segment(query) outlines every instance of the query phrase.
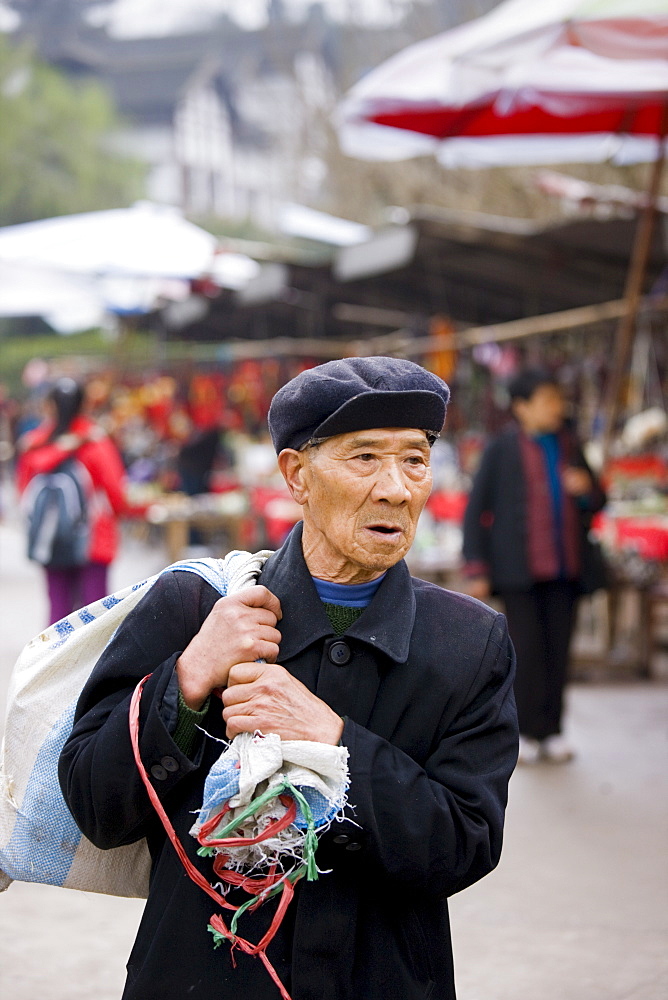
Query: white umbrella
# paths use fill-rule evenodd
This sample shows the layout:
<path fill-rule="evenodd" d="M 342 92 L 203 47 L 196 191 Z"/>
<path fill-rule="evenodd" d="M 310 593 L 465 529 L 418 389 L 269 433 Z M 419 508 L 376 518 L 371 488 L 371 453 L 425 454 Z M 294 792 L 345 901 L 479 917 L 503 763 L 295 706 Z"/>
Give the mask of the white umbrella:
<path fill-rule="evenodd" d="M 118 276 L 190 278 L 205 275 L 212 266 L 217 240 L 213 235 L 187 221 L 173 208 L 142 202 L 130 208 L 80 214 L 37 221 L 0 229 L 0 261 L 47 267 L 80 274 Z"/>
<path fill-rule="evenodd" d="M 81 276 L 63 274 L 53 269 L 30 267 L 14 264 L 7 264 L 0 261 L 0 316 L 6 317 L 39 315 L 67 307 L 77 301 L 96 302 L 100 305 L 100 298 L 91 279 Z"/>
<path fill-rule="evenodd" d="M 0 260 L 0 317 L 42 316 L 57 332 L 72 333 L 98 326 L 102 323 L 105 311 L 104 303 L 94 280 L 86 276 L 65 273 L 49 268 L 4 263 Z"/>
<path fill-rule="evenodd" d="M 135 314 L 150 311 L 160 299 L 182 299 L 188 292 L 184 280 L 208 274 L 213 269 L 217 242 L 214 236 L 184 219 L 175 209 L 142 201 L 133 207 L 59 217 L 0 228 L 0 316 L 42 315 L 58 332 L 71 332 L 100 325 L 106 313 Z"/>
<path fill-rule="evenodd" d="M 400 159 L 432 152 L 447 166 L 485 166 L 612 160 L 626 162 L 654 160 L 668 96 L 668 0 L 508 0 L 485 16 L 403 50 L 363 78 L 350 92 L 338 111 L 339 135 L 344 152 L 367 159 Z"/>

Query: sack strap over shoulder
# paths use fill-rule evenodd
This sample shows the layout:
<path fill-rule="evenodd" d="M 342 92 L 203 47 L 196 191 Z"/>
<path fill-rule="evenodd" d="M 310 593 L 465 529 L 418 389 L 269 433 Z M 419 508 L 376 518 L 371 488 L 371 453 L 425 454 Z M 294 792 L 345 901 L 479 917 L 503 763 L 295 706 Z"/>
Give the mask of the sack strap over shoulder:
<path fill-rule="evenodd" d="M 206 558 L 180 561 L 168 566 L 168 571 L 190 572 L 199 575 L 224 597 L 254 585 L 272 551 L 264 549 L 254 553 L 241 550 L 233 550 L 222 559 Z"/>

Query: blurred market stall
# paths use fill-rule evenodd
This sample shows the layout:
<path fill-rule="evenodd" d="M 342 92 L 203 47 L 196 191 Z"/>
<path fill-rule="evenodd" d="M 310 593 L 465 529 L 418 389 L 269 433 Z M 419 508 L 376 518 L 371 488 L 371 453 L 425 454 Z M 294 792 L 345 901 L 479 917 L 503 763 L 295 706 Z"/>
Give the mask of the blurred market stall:
<path fill-rule="evenodd" d="M 362 79 L 339 108 L 339 134 L 344 152 L 369 159 L 398 159 L 433 152 L 445 166 L 481 167 L 566 162 L 656 162 L 629 266 L 625 296 L 626 308 L 620 319 L 606 409 L 605 448 L 609 446 L 619 413 L 622 384 L 630 356 L 639 302 L 644 285 L 668 129 L 668 0 L 551 0 L 537 5 L 533 0 L 507 0 L 485 16 L 402 51 Z"/>
<path fill-rule="evenodd" d="M 655 608 L 668 608 L 668 592 L 665 584 L 667 523 L 665 358 L 657 366 L 656 347 L 665 344 L 665 321 L 654 327 L 646 312 L 666 294 L 663 278 L 655 284 L 649 300 L 641 299 L 649 280 L 648 262 L 656 241 L 656 218 L 668 127 L 668 0 L 507 0 L 485 16 L 403 50 L 361 79 L 338 108 L 338 130 L 343 151 L 364 159 L 397 160 L 433 153 L 446 168 L 615 161 L 619 163 L 653 162 L 648 189 L 625 205 L 640 211 L 621 301 L 590 309 L 590 320 L 617 318 L 617 334 L 604 362 L 603 403 L 589 431 L 599 469 L 604 461 L 613 501 L 596 526 L 612 570 L 604 654 L 613 657 L 620 637 L 612 634 L 618 622 L 617 607 L 621 593 L 633 589 L 640 602 L 629 647 L 639 670 L 647 674 L 655 637 Z M 587 309 L 549 316 L 537 315 L 487 331 L 476 329 L 432 337 L 433 346 L 456 352 L 471 344 L 484 345 L 500 376 L 505 344 L 561 329 L 581 332 L 587 321 Z M 653 364 L 657 375 L 653 398 L 639 399 L 633 385 L 640 369 L 645 376 Z M 633 440 L 633 422 L 645 420 L 654 409 L 664 421 L 641 441 Z M 662 470 L 649 485 L 627 471 L 657 459 Z M 587 367 L 586 351 L 581 347 L 579 368 Z M 577 351 L 567 366 L 574 371 Z M 619 476 L 619 461 L 628 475 Z M 427 351 L 428 337 L 420 345 Z"/>
<path fill-rule="evenodd" d="M 255 277 L 260 265 L 240 254 L 218 254 L 218 240 L 212 234 L 188 221 L 175 208 L 141 201 L 131 207 L 52 218 L 0 228 L 0 316 L 42 316 L 59 332 L 72 332 L 103 324 L 105 314 L 128 315 L 145 314 L 170 301 L 181 302 L 190 296 L 190 280 L 214 276 L 218 287 L 242 288 Z"/>

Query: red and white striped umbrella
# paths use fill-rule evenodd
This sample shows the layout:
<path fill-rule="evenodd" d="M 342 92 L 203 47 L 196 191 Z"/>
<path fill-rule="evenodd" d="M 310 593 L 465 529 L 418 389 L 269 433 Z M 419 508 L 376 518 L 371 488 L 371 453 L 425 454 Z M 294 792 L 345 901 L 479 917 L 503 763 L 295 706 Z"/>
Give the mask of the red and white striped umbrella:
<path fill-rule="evenodd" d="M 665 133 L 665 111 L 668 100 L 668 0 L 507 0 L 487 15 L 404 50 L 361 79 L 338 108 L 338 127 L 342 148 L 350 155 L 366 159 L 397 160 L 433 152 L 444 165 L 472 167 L 567 162 L 643 162 L 657 157 L 657 136 Z"/>

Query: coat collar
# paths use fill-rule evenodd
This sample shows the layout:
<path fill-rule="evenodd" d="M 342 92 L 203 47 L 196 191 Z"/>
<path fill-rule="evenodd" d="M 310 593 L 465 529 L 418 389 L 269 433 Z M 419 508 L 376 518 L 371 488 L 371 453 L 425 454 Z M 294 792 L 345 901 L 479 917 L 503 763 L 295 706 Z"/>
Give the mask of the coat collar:
<path fill-rule="evenodd" d="M 281 548 L 269 557 L 258 582 L 268 588 L 280 600 L 283 616 L 277 627 L 282 633 L 281 656 L 287 660 L 297 655 L 308 646 L 324 637 L 333 635 L 333 631 L 304 559 L 302 549 L 302 524 L 298 523 Z M 370 604 L 356 622 L 347 630 L 346 634 L 379 649 L 397 663 L 407 662 L 411 635 L 415 617 L 415 599 L 408 569 L 403 559 L 388 571 Z"/>

